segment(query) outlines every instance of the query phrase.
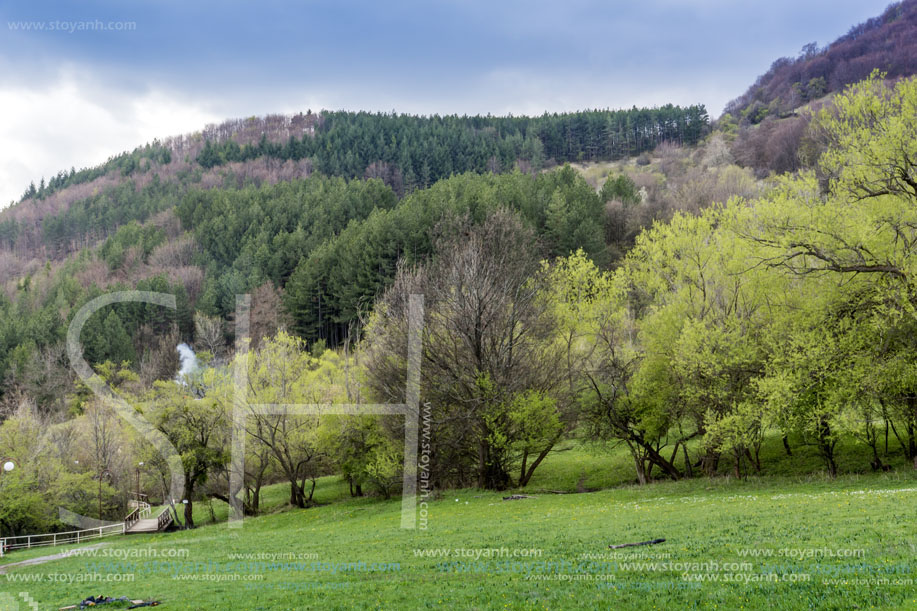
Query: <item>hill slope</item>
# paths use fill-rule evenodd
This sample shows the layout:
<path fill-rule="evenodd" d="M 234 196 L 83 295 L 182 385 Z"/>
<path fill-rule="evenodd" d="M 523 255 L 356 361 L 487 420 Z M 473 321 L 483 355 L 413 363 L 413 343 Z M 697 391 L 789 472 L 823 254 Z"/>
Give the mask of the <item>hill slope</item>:
<path fill-rule="evenodd" d="M 818 48 L 815 42 L 805 46 L 797 58 L 784 57 L 776 60 L 768 71 L 757 80 L 745 93 L 728 104 L 724 112 L 752 123 L 758 123 L 769 115 L 782 114 L 829 93 L 841 91 L 845 86 L 866 79 L 875 68 L 887 74 L 888 78 L 904 77 L 917 73 L 917 0 L 904 0 L 892 4 L 879 16 L 852 27 L 848 33 L 823 48 Z"/>

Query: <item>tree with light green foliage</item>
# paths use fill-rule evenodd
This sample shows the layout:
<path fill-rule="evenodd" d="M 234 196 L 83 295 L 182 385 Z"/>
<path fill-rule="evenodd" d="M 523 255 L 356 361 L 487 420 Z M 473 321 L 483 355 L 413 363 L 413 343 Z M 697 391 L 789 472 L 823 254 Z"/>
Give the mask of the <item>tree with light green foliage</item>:
<path fill-rule="evenodd" d="M 78 473 L 69 469 L 73 467 L 71 456 L 61 456 L 55 440 L 53 427 L 39 416 L 33 405 L 26 402 L 0 424 L 0 457 L 15 464 L 13 470 L 0 472 L 0 535 L 4 537 L 53 531 L 61 527 L 58 514 L 58 506 L 82 515 L 95 515 L 96 494 L 87 492 L 95 489 L 90 472 Z"/>
<path fill-rule="evenodd" d="M 831 450 L 838 434 L 845 430 L 863 440 L 874 449 L 874 464 L 880 464 L 872 421 L 884 418 L 917 468 L 917 386 L 912 364 L 917 298 L 917 138 L 917 79 L 909 78 L 888 87 L 876 73 L 869 79 L 850 87 L 816 117 L 814 127 L 828 146 L 818 162 L 818 172 L 783 178 L 772 192 L 741 212 L 734 227 L 755 248 L 759 264 L 790 279 L 802 293 L 795 310 L 775 346 L 785 347 L 780 358 L 773 361 L 762 383 L 770 396 L 782 394 L 780 404 L 790 404 L 790 394 L 801 402 L 801 418 L 793 418 L 802 432 L 815 438 L 831 472 L 834 468 Z"/>
<path fill-rule="evenodd" d="M 556 340 L 562 355 L 568 392 L 577 399 L 583 421 L 592 437 L 626 445 L 634 460 L 638 481 L 646 484 L 652 464 L 674 477 L 680 476 L 678 469 L 660 452 L 667 427 L 660 424 L 657 407 L 645 401 L 636 401 L 632 389 L 633 378 L 645 355 L 637 340 L 637 329 L 633 312 L 628 303 L 626 286 L 621 273 L 613 274 L 601 271 L 579 250 L 566 259 L 559 259 L 545 269 L 547 280 L 544 296 L 558 325 Z"/>
<path fill-rule="evenodd" d="M 393 433 L 386 425 L 399 426 L 379 416 L 356 413 L 343 415 L 328 415 L 323 417 L 316 434 L 318 447 L 326 454 L 336 470 L 349 482 L 352 496 L 363 496 L 365 486 L 387 499 L 400 483 L 403 472 L 403 444 L 400 440 L 404 436 Z M 324 349 L 317 357 L 314 350 L 315 368 L 305 372 L 307 385 L 327 389 L 323 394 L 327 402 L 358 404 L 365 402 L 365 370 L 355 355 Z"/>
<path fill-rule="evenodd" d="M 658 225 L 641 235 L 626 261 L 624 274 L 638 302 L 646 305 L 639 317 L 639 341 L 645 354 L 632 383 L 634 399 L 654 406 L 660 437 L 670 437 L 673 457 L 681 450 L 685 458 L 685 471 L 691 473 L 692 466 L 685 444 L 692 438 L 701 437 L 706 451 L 702 459 L 703 469 L 714 473 L 722 453 L 728 451 L 733 455 L 736 474 L 746 456 L 759 468 L 758 452 L 766 424 L 765 415 L 742 405 L 751 398 L 753 378 L 761 371 L 766 357 L 759 333 L 769 323 L 768 295 L 780 290 L 781 278 L 753 265 L 753 249 L 728 228 L 743 205 L 739 200 L 728 205 L 711 207 L 697 216 L 676 213 L 670 223 Z"/>
<path fill-rule="evenodd" d="M 227 373 L 213 369 L 206 369 L 195 375 L 183 385 L 171 380 L 155 382 L 151 392 L 141 397 L 137 404 L 158 430 L 164 434 L 180 456 L 184 478 L 183 500 L 188 501 L 184 506 L 184 525 L 193 529 L 193 504 L 199 491 L 218 470 L 229 462 L 229 414 L 226 403 L 207 395 L 207 390 L 226 384 Z M 163 458 L 149 454 L 150 458 Z M 166 497 L 165 502 L 172 500 Z"/>

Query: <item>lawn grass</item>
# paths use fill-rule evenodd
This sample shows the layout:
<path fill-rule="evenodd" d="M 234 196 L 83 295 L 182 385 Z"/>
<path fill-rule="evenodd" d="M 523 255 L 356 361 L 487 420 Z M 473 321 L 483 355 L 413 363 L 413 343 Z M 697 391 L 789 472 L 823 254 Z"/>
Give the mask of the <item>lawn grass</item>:
<path fill-rule="evenodd" d="M 613 609 L 917 609 L 917 473 L 904 467 L 887 474 L 848 473 L 836 478 L 790 470 L 788 464 L 818 465 L 818 457 L 801 446 L 794 447 L 794 462 L 781 463 L 782 445 L 777 437 L 764 446 L 770 468 L 792 472 L 744 478 L 716 477 L 634 486 L 626 452 L 572 443 L 548 460 L 525 492 L 534 498 L 504 502 L 502 493 L 468 490 L 445 492 L 429 502 L 427 530 L 400 529 L 400 500 L 352 499 L 341 478 L 323 478 L 316 489 L 316 499 L 329 504 L 304 510 L 283 510 L 288 488 L 282 484 L 266 489 L 264 505 L 272 514 L 247 519 L 240 530 L 216 523 L 188 531 L 107 539 L 108 546 L 93 557 L 73 557 L 38 566 L 13 569 L 0 579 L 0 592 L 28 592 L 43 610 L 73 604 L 91 594 L 162 599 L 164 609 Z M 663 544 L 611 551 L 607 545 L 666 538 Z M 534 492 L 610 486 L 617 488 L 578 494 Z M 841 465 L 852 472 L 867 464 L 856 453 Z M 418 555 L 427 549 L 449 549 L 450 556 Z M 202 524 L 210 518 L 205 503 L 195 506 Z M 0 563 L 26 558 L 14 552 Z M 839 549 L 854 556 L 836 558 Z M 225 505 L 214 510 L 225 518 Z M 256 554 L 241 559 L 231 554 Z"/>

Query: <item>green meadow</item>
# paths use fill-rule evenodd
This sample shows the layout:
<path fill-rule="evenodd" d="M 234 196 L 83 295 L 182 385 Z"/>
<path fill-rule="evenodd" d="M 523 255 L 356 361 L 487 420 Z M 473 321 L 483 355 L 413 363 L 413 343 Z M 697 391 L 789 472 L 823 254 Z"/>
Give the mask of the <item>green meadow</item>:
<path fill-rule="evenodd" d="M 198 504 L 195 509 L 200 526 L 194 530 L 106 539 L 104 548 L 38 565 L 9 568 L 0 580 L 8 600 L 26 591 L 40 609 L 57 609 L 96 594 L 160 600 L 164 609 L 744 609 L 917 609 L 917 532 L 917 474 L 903 467 L 883 474 L 848 473 L 833 479 L 821 475 L 769 474 L 739 479 L 726 476 L 637 486 L 627 482 L 626 455 L 575 444 L 551 456 L 520 500 L 503 500 L 504 494 L 471 489 L 440 493 L 427 500 L 426 529 L 401 529 L 401 500 L 350 499 L 346 485 L 336 477 L 320 480 L 315 494 L 320 505 L 303 511 L 287 508 L 285 486 L 273 486 L 266 491 L 266 515 L 246 519 L 240 529 L 228 528 L 225 505 Z M 11 553 L 1 561 L 6 564 L 52 553 L 45 549 Z M 609 545 L 662 539 L 664 543 L 616 549 Z M 773 438 L 764 450 L 772 453 L 779 472 L 779 441 Z"/>

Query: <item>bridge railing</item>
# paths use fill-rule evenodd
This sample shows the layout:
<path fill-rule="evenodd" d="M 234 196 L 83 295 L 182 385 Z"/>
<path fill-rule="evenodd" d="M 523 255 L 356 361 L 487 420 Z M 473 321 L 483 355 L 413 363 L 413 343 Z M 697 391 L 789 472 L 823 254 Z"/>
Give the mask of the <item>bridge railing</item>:
<path fill-rule="evenodd" d="M 38 547 L 46 547 L 71 544 L 78 544 L 83 542 L 108 536 L 124 534 L 127 528 L 125 523 L 112 524 L 114 525 L 101 526 L 88 529 L 46 534 L 26 535 L 0 538 L 0 558 L 8 551 Z"/>
<path fill-rule="evenodd" d="M 162 511 L 158 517 L 157 526 L 157 530 L 161 531 L 169 525 L 172 521 L 172 517 L 167 506 L 164 511 Z"/>
<path fill-rule="evenodd" d="M 124 523 L 125 531 L 130 529 L 133 525 L 141 519 L 142 515 L 142 511 L 139 507 L 132 510 L 125 518 Z"/>
<path fill-rule="evenodd" d="M 34 547 L 47 547 L 72 544 L 77 544 L 94 539 L 115 535 L 123 535 L 140 520 L 152 517 L 152 507 L 146 501 L 131 501 L 135 506 L 121 523 L 79 530 L 55 533 L 15 536 L 0 538 L 0 557 L 4 556 L 6 552 L 23 549 L 30 549 Z M 172 520 L 167 507 L 157 517 L 158 530 L 164 529 Z"/>

